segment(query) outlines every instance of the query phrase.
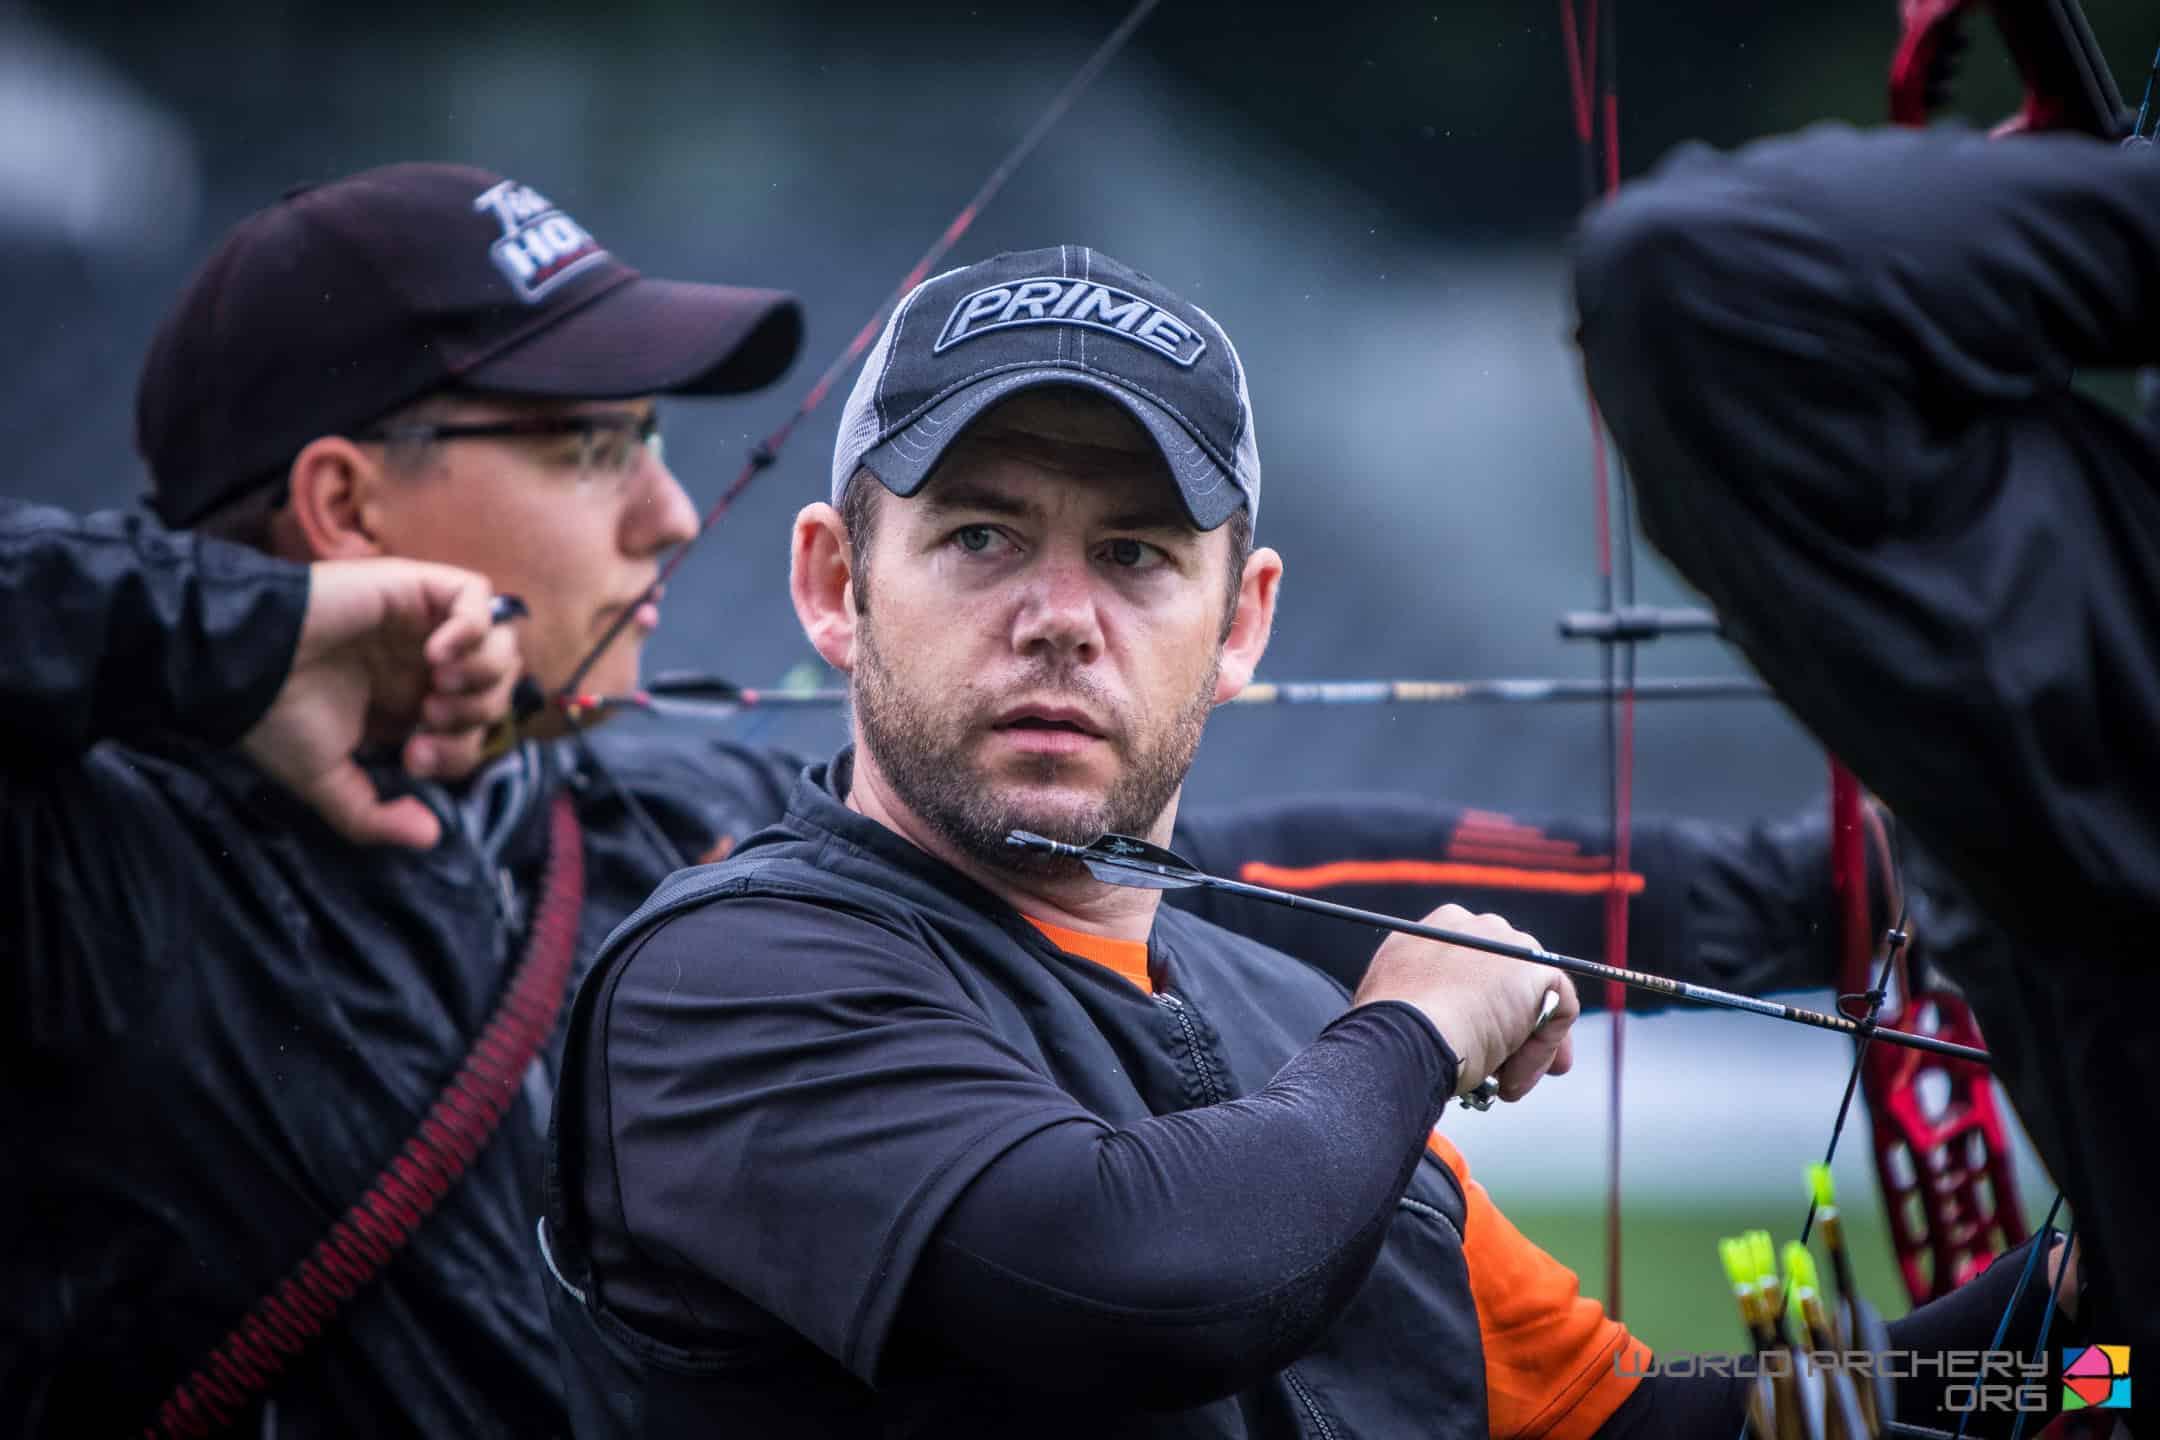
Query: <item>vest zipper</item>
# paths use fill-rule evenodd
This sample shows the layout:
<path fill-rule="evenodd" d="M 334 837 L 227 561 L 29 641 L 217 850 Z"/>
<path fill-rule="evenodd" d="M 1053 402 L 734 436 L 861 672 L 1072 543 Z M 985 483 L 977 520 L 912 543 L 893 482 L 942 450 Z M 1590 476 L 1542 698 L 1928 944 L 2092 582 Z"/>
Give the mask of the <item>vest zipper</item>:
<path fill-rule="evenodd" d="M 1317 1432 L 1325 1440 L 1336 1440 L 1337 1431 L 1321 1411 L 1315 1397 L 1292 1366 L 1284 1370 L 1282 1374 Z"/>
<path fill-rule="evenodd" d="M 1172 992 L 1158 991 L 1154 999 L 1173 1016 L 1188 1052 L 1199 1074 L 1207 1104 L 1220 1104 L 1229 1097 L 1218 1079 L 1213 1059 L 1202 1042 L 1189 1004 Z"/>

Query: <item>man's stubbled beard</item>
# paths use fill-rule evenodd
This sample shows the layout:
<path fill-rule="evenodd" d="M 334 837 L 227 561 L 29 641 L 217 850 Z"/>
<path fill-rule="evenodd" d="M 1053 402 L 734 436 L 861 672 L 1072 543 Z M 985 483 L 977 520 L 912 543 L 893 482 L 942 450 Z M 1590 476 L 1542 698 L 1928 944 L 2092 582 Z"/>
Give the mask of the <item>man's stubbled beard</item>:
<path fill-rule="evenodd" d="M 1073 862 L 1031 855 L 1005 843 L 1008 832 L 1024 828 L 1067 843 L 1086 844 L 1106 832 L 1145 835 L 1160 817 L 1188 772 L 1213 704 L 1220 646 L 1194 696 L 1151 745 L 1132 734 L 1128 716 L 1113 708 L 1082 673 L 1045 671 L 1007 693 L 1070 698 L 1117 725 L 1119 733 L 1106 739 L 1123 763 L 1107 794 L 1082 808 L 1032 809 L 1026 799 L 1000 794 L 968 752 L 981 733 L 977 720 L 994 711 L 997 702 L 957 705 L 959 725 L 940 724 L 946 717 L 925 697 L 911 695 L 886 662 L 866 609 L 860 613 L 853 700 L 863 742 L 901 802 L 934 831 L 975 861 L 997 869 L 1032 873 L 1073 868 Z M 1062 760 L 1052 755 L 1029 759 L 1037 773 L 1020 781 L 1054 782 Z"/>

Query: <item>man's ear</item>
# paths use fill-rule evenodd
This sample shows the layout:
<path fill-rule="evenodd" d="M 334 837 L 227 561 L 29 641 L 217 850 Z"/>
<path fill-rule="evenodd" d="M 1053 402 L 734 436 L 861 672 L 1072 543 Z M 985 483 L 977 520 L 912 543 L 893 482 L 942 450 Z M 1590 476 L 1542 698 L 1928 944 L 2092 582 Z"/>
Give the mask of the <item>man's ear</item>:
<path fill-rule="evenodd" d="M 791 551 L 790 590 L 798 620 L 814 648 L 828 664 L 845 673 L 852 673 L 857 622 L 852 554 L 844 520 L 829 503 L 816 502 L 802 508 L 794 523 Z"/>
<path fill-rule="evenodd" d="M 343 436 L 322 436 L 306 445 L 295 459 L 288 475 L 289 497 L 285 512 L 312 560 L 363 558 L 387 554 L 376 510 L 385 477 L 380 461 Z"/>
<path fill-rule="evenodd" d="M 1215 690 L 1216 705 L 1232 699 L 1247 686 L 1260 663 L 1269 639 L 1283 565 L 1278 552 L 1263 546 L 1248 555 L 1238 593 L 1237 609 L 1222 650 Z"/>

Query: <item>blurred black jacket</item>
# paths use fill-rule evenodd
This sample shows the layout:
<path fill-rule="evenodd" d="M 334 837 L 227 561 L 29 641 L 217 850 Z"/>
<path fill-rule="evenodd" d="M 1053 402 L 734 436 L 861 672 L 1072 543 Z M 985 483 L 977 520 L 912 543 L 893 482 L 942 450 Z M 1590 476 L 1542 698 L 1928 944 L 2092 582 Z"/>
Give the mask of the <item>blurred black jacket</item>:
<path fill-rule="evenodd" d="M 2160 433 L 2074 387 L 2076 370 L 2160 360 L 2160 158 L 2065 135 L 1993 143 L 1959 131 L 1863 133 L 1830 127 L 1721 155 L 1693 146 L 1589 219 L 1576 266 L 1582 340 L 1592 387 L 1634 469 L 1648 536 L 1716 605 L 1727 631 L 1789 706 L 1882 797 L 1993 924 L 1994 935 L 1952 935 L 1936 956 L 1969 991 L 2008 1090 L 2079 1220 L 2090 1258 L 2096 1340 L 2160 1342 L 2160 1247 L 2137 1117 L 2160 1109 L 2159 970 L 2145 941 L 2160 911 L 2160 534 Z"/>

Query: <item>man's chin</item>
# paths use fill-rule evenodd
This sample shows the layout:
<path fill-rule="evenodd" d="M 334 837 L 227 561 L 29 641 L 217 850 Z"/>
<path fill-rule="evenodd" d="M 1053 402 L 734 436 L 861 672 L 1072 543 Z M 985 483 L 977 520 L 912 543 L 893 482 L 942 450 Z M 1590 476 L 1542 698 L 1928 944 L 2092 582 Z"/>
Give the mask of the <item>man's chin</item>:
<path fill-rule="evenodd" d="M 1090 791 L 1006 786 L 993 789 L 998 813 L 1006 819 L 1008 829 L 1025 829 L 1066 843 L 1085 844 L 1096 840 L 1106 829 L 1104 796 Z"/>

